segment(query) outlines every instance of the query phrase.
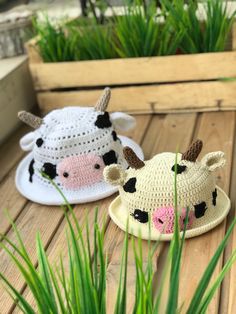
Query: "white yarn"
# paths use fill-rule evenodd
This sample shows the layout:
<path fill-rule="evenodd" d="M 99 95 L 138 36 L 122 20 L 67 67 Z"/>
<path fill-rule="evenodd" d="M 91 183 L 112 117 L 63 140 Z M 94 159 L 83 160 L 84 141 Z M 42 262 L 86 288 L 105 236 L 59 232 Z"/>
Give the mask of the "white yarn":
<path fill-rule="evenodd" d="M 27 148 L 33 146 L 34 167 L 35 171 L 34 176 L 34 180 L 47 185 L 52 186 L 49 182 L 41 176 L 40 172 L 45 162 L 48 162 L 56 165 L 66 157 L 83 155 L 91 153 L 95 155 L 102 156 L 111 150 L 115 150 L 117 157 L 117 162 L 121 165 L 126 168 L 127 164 L 124 159 L 122 151 L 123 147 L 119 139 L 114 141 L 112 133 L 114 129 L 113 125 L 107 128 L 99 128 L 95 125 L 98 115 L 103 115 L 105 112 L 99 112 L 90 107 L 66 107 L 66 108 L 55 110 L 50 113 L 43 119 L 43 123 L 39 128 L 34 131 L 34 138 L 31 131 L 30 136 L 32 143 L 27 143 Z M 44 143 L 39 148 L 35 143 L 38 138 L 42 138 Z M 53 180 L 60 186 L 59 178 L 57 177 Z M 124 118 L 130 117 L 128 115 L 124 114 Z M 124 127 L 126 124 L 124 120 Z M 25 137 L 27 140 L 27 135 Z"/>

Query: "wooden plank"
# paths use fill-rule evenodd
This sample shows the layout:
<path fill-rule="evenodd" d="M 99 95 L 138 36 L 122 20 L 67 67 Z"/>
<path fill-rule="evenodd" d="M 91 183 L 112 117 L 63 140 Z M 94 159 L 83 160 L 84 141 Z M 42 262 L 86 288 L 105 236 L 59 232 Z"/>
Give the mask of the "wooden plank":
<path fill-rule="evenodd" d="M 220 306 L 219 313 L 226 314 L 232 314 L 235 312 L 236 300 L 236 264 L 234 263 L 231 269 L 225 278 L 222 284 L 220 298 Z M 231 210 L 227 218 L 226 231 L 230 225 L 235 217 L 235 211 L 236 197 L 235 193 L 236 181 L 236 138 L 234 135 L 234 148 L 232 164 L 231 171 L 230 196 L 231 204 Z M 232 235 L 229 240 L 227 246 L 225 250 L 224 258 L 224 262 L 226 262 L 232 253 L 232 252 L 236 247 L 236 231 L 234 228 Z"/>
<path fill-rule="evenodd" d="M 41 206 L 37 204 L 32 204 L 26 208 L 17 220 L 16 224 L 19 231 L 22 237 L 24 243 L 33 261 L 36 263 L 36 250 L 35 245 L 36 233 L 40 232 L 44 245 L 47 247 L 56 230 L 61 222 L 63 218 L 63 212 L 60 208 L 51 206 L 52 207 Z M 1 249 L 0 252 L 0 267 L 1 271 L 10 281 L 15 288 L 21 290 L 24 284 L 23 279 L 15 265 L 11 260 L 7 254 Z M 2 285 L 0 287 L 0 313 L 8 313 L 12 306 L 12 300 Z M 11 230 L 8 235 L 8 238 L 16 244 L 16 238 L 14 232 Z"/>
<path fill-rule="evenodd" d="M 211 258 L 215 252 L 225 233 L 225 222 L 211 231 L 198 237 L 192 239 L 186 240 L 182 261 L 182 269 L 180 277 L 180 304 L 184 303 L 183 313 L 186 309 L 186 308 L 190 301 L 196 287 L 201 277 Z M 204 113 L 202 116 L 195 136 L 203 140 L 204 146 L 201 155 L 202 156 L 207 152 L 221 150 L 225 152 L 227 160 L 227 165 L 219 171 L 216 178 L 217 180 L 217 184 L 221 187 L 228 193 L 229 191 L 232 152 L 235 122 L 235 112 L 223 112 L 221 113 Z M 210 305 L 207 313 L 218 313 L 219 297 L 219 290 Z M 218 274 L 222 266 L 222 259 L 221 259 L 214 274 L 213 279 Z"/>
<path fill-rule="evenodd" d="M 25 46 L 30 63 L 42 63 L 43 61 L 39 53 L 38 49 L 36 45 L 38 38 L 37 36 L 33 38 L 26 43 L 25 42 Z"/>
<path fill-rule="evenodd" d="M 99 207 L 98 218 L 101 227 L 104 215 L 106 220 L 108 204 L 114 199 L 115 195 L 104 200 L 87 204 L 75 206 L 74 210 L 77 218 L 80 224 L 82 225 L 86 215 L 87 209 L 89 213 L 89 224 L 93 223 L 94 215 L 94 209 L 97 205 Z M 59 254 L 61 253 L 64 258 L 65 256 L 65 267 L 69 266 L 66 264 L 67 260 L 66 256 L 67 252 L 66 238 L 65 236 L 66 224 L 64 219 L 61 225 L 54 237 L 47 251 L 49 259 L 54 262 L 58 261 Z M 128 132 L 129 137 L 134 139 L 135 141 L 140 142 L 147 127 L 151 117 L 149 115 L 137 116 L 137 127 L 133 130 Z M 32 305 L 34 305 L 34 301 L 31 294 L 28 288 L 25 292 L 26 297 Z M 48 219 L 53 221 L 53 217 L 49 217 L 50 211 L 49 206 L 47 212 L 45 207 L 44 219 Z M 47 235 L 48 238 L 53 230 L 46 231 L 44 231 Z M 21 288 L 24 289 L 24 283 L 25 282 L 21 281 Z M 91 231 L 90 237 L 92 242 L 93 235 Z M 0 313 L 1 311 L 1 298 L 0 300 Z M 39 220 L 39 226 L 41 227 L 41 223 Z M 33 237 L 31 241 L 35 242 Z M 91 230 L 93 229 L 91 224 Z M 17 312 L 17 308 L 15 311 Z"/>
<path fill-rule="evenodd" d="M 148 131 L 143 142 L 143 147 L 148 148 L 148 152 L 144 150 L 147 159 L 159 152 L 168 151 L 175 151 L 178 144 L 180 150 L 184 150 L 191 140 L 193 131 L 195 126 L 196 114 L 183 114 L 181 115 L 167 115 L 161 122 L 157 115 L 153 118 Z M 111 221 L 108 227 L 105 240 L 107 244 L 108 255 L 110 258 L 108 269 L 108 275 L 107 290 L 108 294 L 107 299 L 107 313 L 113 313 L 115 304 L 116 294 L 119 278 L 119 272 L 122 250 L 122 246 L 124 239 L 124 232 L 122 231 Z M 131 252 L 129 257 L 128 266 L 127 298 L 127 313 L 131 313 L 134 301 L 135 293 L 135 268 L 134 259 Z M 144 267 L 147 262 L 147 241 L 143 241 L 143 257 Z M 162 249 L 162 244 L 157 251 L 156 259 L 158 257 Z M 156 126 L 161 123 L 161 128 Z M 152 144 L 148 143 L 151 141 Z M 132 252 L 131 247 L 130 250 Z"/>
<path fill-rule="evenodd" d="M 8 210 L 7 211 L 13 221 L 17 218 L 20 213 L 27 203 L 27 201 L 17 190 L 15 186 L 15 172 L 16 168 L 13 168 L 12 170 L 7 176 L 0 184 L 0 201 L 1 199 L 0 208 L 1 213 L 0 226 L 0 233 L 2 234 L 6 234 L 6 232 L 11 228 L 10 224 L 9 219 L 5 213 L 4 210 Z"/>
<path fill-rule="evenodd" d="M 207 80 L 216 79 L 222 77 L 235 77 L 236 73 L 236 66 L 232 66 L 236 63 L 236 52 L 222 52 L 218 53 L 206 53 L 190 55 L 178 55 L 158 57 L 103 60 L 51 63 L 31 63 L 30 67 L 36 91 L 62 88 L 69 88 L 76 87 L 132 84 L 160 82 L 173 82 L 195 80 Z"/>
<path fill-rule="evenodd" d="M 27 132 L 29 131 L 29 128 L 25 126 L 21 126 L 3 145 L 0 146 L 0 166 L 1 164 L 0 171 L 0 182 L 6 175 L 22 157 L 24 154 L 19 145 L 19 141 L 22 136 Z"/>
<path fill-rule="evenodd" d="M 134 113 L 150 113 L 187 112 L 192 112 L 228 110 L 236 109 L 236 82 L 227 82 L 214 81 L 210 82 L 201 82 L 183 83 L 142 86 L 122 87 L 112 89 L 112 96 L 109 107 L 109 111 L 126 111 Z M 97 90 L 77 91 L 51 92 L 41 92 L 37 94 L 38 103 L 43 113 L 46 113 L 53 109 L 60 108 L 67 106 L 93 106 L 96 102 L 101 93 L 101 89 L 95 89 Z"/>

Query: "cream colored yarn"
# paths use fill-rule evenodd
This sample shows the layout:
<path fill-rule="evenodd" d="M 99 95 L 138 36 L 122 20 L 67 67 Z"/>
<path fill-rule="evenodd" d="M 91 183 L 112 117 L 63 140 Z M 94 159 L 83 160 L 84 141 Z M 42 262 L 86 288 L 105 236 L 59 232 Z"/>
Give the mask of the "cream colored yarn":
<path fill-rule="evenodd" d="M 107 182 L 114 185 L 119 185 L 119 190 L 122 207 L 129 213 L 130 220 L 135 224 L 144 225 L 133 218 L 131 214 L 137 209 L 148 212 L 150 217 L 155 210 L 162 207 L 174 206 L 174 171 L 171 170 L 175 163 L 175 153 L 162 153 L 155 156 L 150 160 L 145 162 L 145 166 L 139 169 L 128 168 L 126 171 L 115 165 L 108 166 L 104 170 L 104 177 Z M 225 165 L 225 161 L 223 152 L 214 152 L 208 154 L 200 161 L 192 162 L 181 159 L 182 155 L 178 153 L 178 165 L 187 166 L 186 170 L 177 175 L 178 204 L 179 208 L 188 207 L 193 210 L 195 205 L 205 202 L 207 209 L 205 215 L 194 222 L 194 226 L 204 219 L 212 216 L 211 210 L 214 206 L 212 204 L 212 193 L 216 187 L 213 171 Z M 136 182 L 135 186 L 136 190 L 134 193 L 125 192 L 123 186 L 130 178 L 136 178 Z M 152 219 L 149 218 L 153 229 Z"/>

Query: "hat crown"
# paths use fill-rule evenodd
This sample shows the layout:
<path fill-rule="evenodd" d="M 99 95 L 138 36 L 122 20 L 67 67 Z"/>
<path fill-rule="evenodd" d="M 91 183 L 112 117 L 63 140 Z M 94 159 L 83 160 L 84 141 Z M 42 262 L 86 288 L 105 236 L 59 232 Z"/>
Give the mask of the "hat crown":
<path fill-rule="evenodd" d="M 55 110 L 50 113 L 43 119 L 43 123 L 35 132 L 35 140 L 33 150 L 35 161 L 39 161 L 40 163 L 47 162 L 51 162 L 56 163 L 66 157 L 94 152 L 96 154 L 101 154 L 108 149 L 114 146 L 119 147 L 119 150 L 123 149 L 119 141 L 114 142 L 112 138 L 112 133 L 114 130 L 111 121 L 108 127 L 100 128 L 95 125 L 98 117 L 104 115 L 104 113 L 96 111 L 92 108 L 86 107 L 66 107 L 66 108 Z M 37 141 L 41 139 L 42 144 L 39 146 Z M 108 121 L 110 121 L 108 115 Z"/>
<path fill-rule="evenodd" d="M 81 168 L 80 163 L 82 163 L 83 156 L 86 156 L 88 164 L 91 156 L 94 161 L 100 158 L 102 167 L 107 163 L 119 163 L 125 167 L 127 165 L 122 153 L 123 148 L 121 142 L 115 133 L 113 125 L 108 112 L 97 111 L 93 108 L 87 107 L 66 107 L 66 108 L 54 110 L 44 117 L 43 122 L 33 133 L 33 143 L 32 147 L 34 162 L 35 176 L 35 180 L 40 180 L 40 182 L 48 185 L 49 181 L 41 177 L 40 171 L 47 172 L 53 172 L 52 177 L 57 184 L 63 180 L 59 176 L 58 167 L 65 159 L 69 162 L 71 157 L 73 157 L 73 163 L 75 163 Z M 96 164 L 90 164 L 91 171 Z M 103 158 L 108 154 L 108 162 Z M 45 168 L 50 166 L 50 171 L 45 171 Z M 83 172 L 86 172 L 85 167 Z M 81 156 L 81 158 L 76 158 Z"/>

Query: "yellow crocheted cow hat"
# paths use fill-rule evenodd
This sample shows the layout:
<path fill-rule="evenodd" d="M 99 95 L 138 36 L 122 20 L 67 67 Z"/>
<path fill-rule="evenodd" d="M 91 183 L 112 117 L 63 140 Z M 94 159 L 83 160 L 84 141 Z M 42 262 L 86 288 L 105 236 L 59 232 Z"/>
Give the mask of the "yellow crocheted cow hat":
<path fill-rule="evenodd" d="M 129 164 L 129 168 L 125 170 L 121 165 L 112 165 L 105 167 L 103 174 L 106 182 L 119 187 L 119 196 L 110 204 L 109 213 L 114 222 L 122 229 L 126 231 L 127 219 L 129 219 L 129 233 L 137 236 L 141 235 L 142 238 L 155 240 L 159 239 L 165 241 L 171 240 L 173 233 L 175 212 L 174 208 L 175 200 L 174 184 L 175 168 L 177 173 L 177 202 L 178 208 L 180 229 L 183 230 L 187 213 L 188 213 L 188 221 L 187 225 L 186 238 L 193 237 L 204 233 L 218 225 L 226 216 L 230 208 L 230 201 L 224 191 L 215 184 L 214 171 L 225 165 L 224 153 L 220 151 L 208 153 L 199 161 L 197 158 L 202 148 L 202 141 L 196 140 L 183 155 L 180 153 L 176 154 L 167 152 L 155 155 L 151 160 L 145 161 L 140 160 L 131 148 L 125 147 L 123 152 L 126 160 Z M 177 164 L 175 167 L 175 161 L 177 157 Z"/>

